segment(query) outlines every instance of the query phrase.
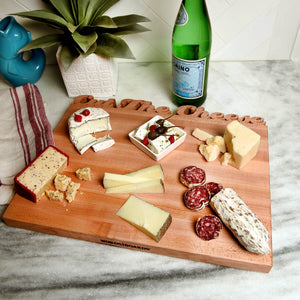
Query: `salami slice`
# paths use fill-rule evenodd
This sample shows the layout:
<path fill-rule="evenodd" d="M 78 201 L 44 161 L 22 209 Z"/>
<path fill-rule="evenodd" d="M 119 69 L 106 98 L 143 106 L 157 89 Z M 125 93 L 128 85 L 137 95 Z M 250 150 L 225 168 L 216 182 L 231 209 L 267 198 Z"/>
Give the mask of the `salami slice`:
<path fill-rule="evenodd" d="M 185 192 L 184 197 L 184 203 L 186 207 L 192 210 L 198 211 L 202 209 L 209 204 L 210 199 L 208 190 L 205 187 L 201 186 L 194 186 Z"/>
<path fill-rule="evenodd" d="M 180 182 L 186 186 L 190 188 L 194 186 L 201 185 L 203 185 L 204 184 L 206 179 L 206 175 L 204 170 L 198 167 L 194 166 L 189 166 L 181 170 L 179 177 Z"/>
<path fill-rule="evenodd" d="M 206 215 L 206 216 L 199 218 L 196 223 L 195 228 L 197 235 L 202 239 L 207 241 L 218 237 L 221 230 L 223 226 L 222 223 L 219 218 L 214 215 Z"/>
<path fill-rule="evenodd" d="M 209 192 L 210 196 L 210 198 L 211 198 L 223 189 L 223 186 L 221 184 L 213 182 L 209 182 L 205 184 L 204 187 L 206 187 Z"/>

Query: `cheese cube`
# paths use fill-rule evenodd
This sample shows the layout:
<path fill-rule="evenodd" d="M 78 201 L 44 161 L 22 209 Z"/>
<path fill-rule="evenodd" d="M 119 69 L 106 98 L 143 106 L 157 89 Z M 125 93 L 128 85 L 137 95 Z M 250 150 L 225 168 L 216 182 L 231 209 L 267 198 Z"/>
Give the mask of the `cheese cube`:
<path fill-rule="evenodd" d="M 227 150 L 232 156 L 233 162 L 229 164 L 231 164 L 237 168 L 240 169 L 246 165 L 252 158 L 254 158 L 257 153 L 260 142 L 260 136 L 255 132 L 242 124 L 236 120 L 228 124 L 225 131 L 224 138 Z"/>
<path fill-rule="evenodd" d="M 206 141 L 208 138 L 212 138 L 214 136 L 210 134 L 205 131 L 202 130 L 198 128 L 195 128 L 193 132 L 192 133 L 193 136 L 202 141 Z"/>
<path fill-rule="evenodd" d="M 134 137 L 137 139 L 142 141 L 144 138 L 148 133 L 148 129 L 144 127 L 139 127 L 134 134 Z"/>
<path fill-rule="evenodd" d="M 169 227 L 172 221 L 171 214 L 135 196 L 131 195 L 128 199 L 119 210 L 116 214 L 143 232 L 156 241 L 159 242 L 162 237 L 165 233 Z"/>
<path fill-rule="evenodd" d="M 231 154 L 227 152 L 226 152 L 222 155 L 221 160 L 221 164 L 225 166 L 227 166 L 231 159 Z"/>
<path fill-rule="evenodd" d="M 71 178 L 65 175 L 59 174 L 55 177 L 54 182 L 54 183 L 56 190 L 61 191 L 66 191 L 66 190 L 68 186 L 71 181 Z"/>
<path fill-rule="evenodd" d="M 208 145 L 202 144 L 199 147 L 199 149 L 200 153 L 204 156 L 207 161 L 213 161 L 218 157 L 220 153 L 220 149 L 218 145 L 214 143 Z"/>
<path fill-rule="evenodd" d="M 91 169 L 89 167 L 85 167 L 83 168 L 77 169 L 75 172 L 77 178 L 81 180 L 86 180 L 90 181 L 91 179 Z"/>
<path fill-rule="evenodd" d="M 76 183 L 71 181 L 66 191 L 65 195 L 66 199 L 69 203 L 73 201 L 75 198 L 77 191 L 80 187 L 80 183 Z"/>
<path fill-rule="evenodd" d="M 206 142 L 208 145 L 213 143 L 217 144 L 220 149 L 220 152 L 224 153 L 226 152 L 226 148 L 224 138 L 220 136 L 216 136 L 206 139 Z"/>
<path fill-rule="evenodd" d="M 46 193 L 46 194 L 50 200 L 55 201 L 63 202 L 62 201 L 64 200 L 64 196 L 63 193 L 60 192 L 56 190 L 56 191 L 51 190 L 47 190 Z"/>
<path fill-rule="evenodd" d="M 153 140 L 149 140 L 149 142 L 148 146 L 154 153 L 158 154 L 165 149 L 171 144 L 167 137 L 163 136 L 160 136 Z"/>

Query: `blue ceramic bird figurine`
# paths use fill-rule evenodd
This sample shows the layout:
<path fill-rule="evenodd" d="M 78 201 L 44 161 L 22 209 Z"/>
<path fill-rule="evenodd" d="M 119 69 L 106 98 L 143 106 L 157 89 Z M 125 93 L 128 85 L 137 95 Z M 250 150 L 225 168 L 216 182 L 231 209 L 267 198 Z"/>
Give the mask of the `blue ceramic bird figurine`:
<path fill-rule="evenodd" d="M 8 16 L 0 21 L 0 75 L 11 85 L 15 87 L 23 85 L 27 83 L 34 83 L 39 80 L 45 67 L 45 52 L 41 49 L 34 49 L 31 51 L 31 55 L 28 59 L 24 59 L 24 53 L 18 53 L 25 45 L 32 41 L 31 33 L 24 28 L 12 17 Z"/>

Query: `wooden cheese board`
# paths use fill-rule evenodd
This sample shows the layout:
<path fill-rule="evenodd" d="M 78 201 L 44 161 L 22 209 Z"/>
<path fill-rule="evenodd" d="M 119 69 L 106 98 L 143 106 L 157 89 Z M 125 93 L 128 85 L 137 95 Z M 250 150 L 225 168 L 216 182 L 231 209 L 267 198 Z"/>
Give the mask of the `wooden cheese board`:
<path fill-rule="evenodd" d="M 218 238 L 210 241 L 203 241 L 195 233 L 194 226 L 197 219 L 201 216 L 212 213 L 209 207 L 197 212 L 187 209 L 183 202 L 183 195 L 186 189 L 178 180 L 179 171 L 189 165 L 199 166 L 206 171 L 207 181 L 213 181 L 234 189 L 263 223 L 270 234 L 272 246 L 271 210 L 268 142 L 268 128 L 263 118 L 246 116 L 240 117 L 234 114 L 225 115 L 221 113 L 208 114 L 203 107 L 181 106 L 173 116 L 168 107 L 154 107 L 150 101 L 125 99 L 118 105 L 114 99 L 106 100 L 97 100 L 90 96 L 80 96 L 75 99 L 66 112 L 54 132 L 55 146 L 70 156 L 70 163 L 63 173 L 71 177 L 74 181 L 82 183 L 80 189 L 73 203 L 50 201 L 45 195 L 38 203 L 34 203 L 16 194 L 4 214 L 3 219 L 7 225 L 45 233 L 68 237 L 114 246 L 225 266 L 268 273 L 272 267 L 272 251 L 266 255 L 250 253 L 242 247 L 227 229 L 223 228 Z M 153 165 L 161 163 L 165 176 L 165 194 L 138 194 L 137 196 L 169 212 L 172 216 L 173 221 L 167 232 L 158 243 L 117 216 L 116 212 L 128 198 L 130 194 L 106 194 L 102 184 L 104 172 L 109 172 L 123 174 Z M 256 157 L 240 171 L 231 166 L 221 166 L 220 161 L 206 162 L 199 152 L 198 147 L 201 142 L 192 136 L 191 132 L 197 127 L 214 135 L 223 135 L 226 125 L 236 118 L 261 136 L 261 142 Z M 77 152 L 69 139 L 67 121 L 71 114 L 80 108 L 93 106 L 101 107 L 109 113 L 112 129 L 109 133 L 116 143 L 110 148 L 95 153 L 91 148 L 82 155 Z M 170 122 L 183 127 L 187 134 L 185 142 L 159 162 L 152 159 L 130 142 L 127 134 L 157 114 L 169 118 Z M 93 180 L 84 182 L 77 179 L 74 173 L 78 168 L 91 166 Z"/>

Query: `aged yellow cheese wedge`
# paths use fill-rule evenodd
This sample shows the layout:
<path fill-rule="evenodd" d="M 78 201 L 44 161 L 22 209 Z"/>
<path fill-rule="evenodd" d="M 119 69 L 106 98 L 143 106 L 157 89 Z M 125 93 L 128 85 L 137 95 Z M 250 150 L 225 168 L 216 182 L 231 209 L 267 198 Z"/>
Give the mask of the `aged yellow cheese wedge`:
<path fill-rule="evenodd" d="M 260 136 L 255 132 L 242 124 L 236 120 L 228 124 L 225 131 L 224 138 L 227 150 L 232 156 L 232 160 L 228 162 L 237 168 L 240 169 L 248 163 L 257 153 L 260 142 Z"/>
<path fill-rule="evenodd" d="M 159 242 L 162 237 L 165 233 L 169 227 L 172 221 L 171 215 L 167 212 L 139 198 L 135 196 L 131 195 L 128 199 L 119 210 L 116 214 L 143 232 L 156 241 Z"/>
<path fill-rule="evenodd" d="M 104 188 L 109 188 L 128 184 L 132 184 L 147 181 L 153 179 L 164 179 L 164 176 L 163 171 L 160 164 L 156 165 L 153 165 L 153 166 L 138 170 L 124 175 L 106 172 L 104 173 L 103 184 Z"/>
<path fill-rule="evenodd" d="M 143 177 L 157 179 L 164 179 L 164 174 L 162 168 L 160 164 L 158 164 L 145 168 L 129 173 L 125 174 L 129 176 L 139 177 Z"/>
<path fill-rule="evenodd" d="M 163 181 L 160 179 L 150 179 L 148 180 L 136 183 L 127 184 L 115 186 L 107 188 L 106 189 L 106 193 L 164 193 L 164 188 Z"/>
<path fill-rule="evenodd" d="M 147 177 L 137 177 L 125 175 L 118 174 L 106 172 L 104 173 L 103 184 L 104 188 L 107 188 L 105 189 L 112 187 L 125 185 L 135 183 L 137 183 L 149 180 Z"/>

